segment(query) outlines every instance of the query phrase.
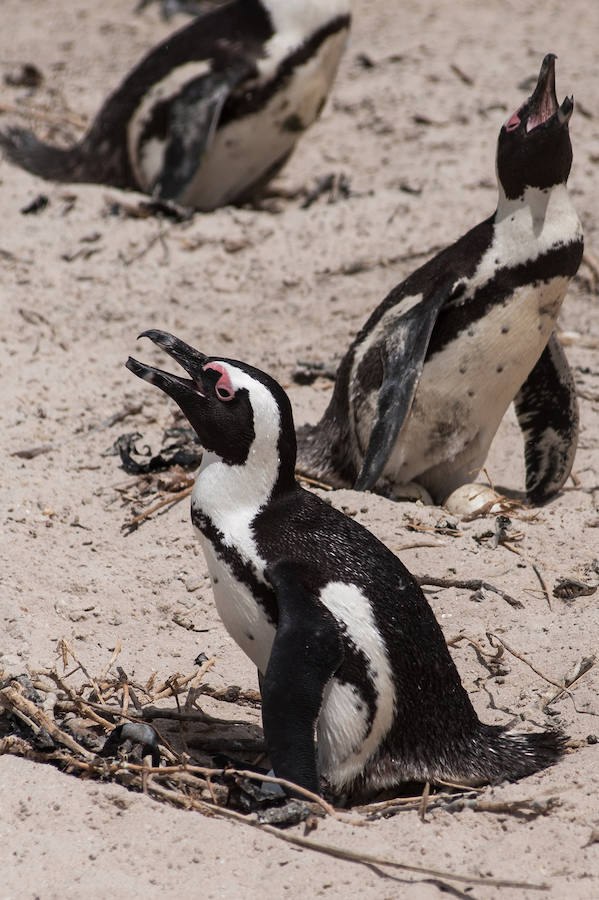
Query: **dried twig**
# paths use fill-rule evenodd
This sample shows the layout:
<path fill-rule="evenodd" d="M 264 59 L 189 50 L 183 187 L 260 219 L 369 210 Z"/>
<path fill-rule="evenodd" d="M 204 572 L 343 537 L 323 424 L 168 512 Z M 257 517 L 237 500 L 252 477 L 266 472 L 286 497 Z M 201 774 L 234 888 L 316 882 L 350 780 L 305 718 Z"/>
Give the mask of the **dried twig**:
<path fill-rule="evenodd" d="M 93 759 L 93 754 L 78 743 L 75 739 L 58 727 L 54 721 L 39 707 L 34 703 L 26 699 L 16 685 L 9 685 L 0 691 L 0 706 L 11 712 L 15 711 L 20 713 L 37 726 L 46 730 L 52 739 L 74 752 L 79 754 L 85 759 Z"/>
<path fill-rule="evenodd" d="M 283 832 L 273 826 L 262 824 L 235 811 L 224 807 L 215 807 L 202 801 L 198 801 L 172 791 L 153 785 L 151 790 L 166 799 L 189 808 L 193 808 L 208 815 L 215 815 L 231 819 L 264 832 L 277 839 L 295 846 L 321 853 L 335 858 L 368 866 L 382 866 L 464 884 L 474 884 L 506 888 L 537 890 L 549 890 L 548 885 L 470 876 L 410 864 L 383 857 L 360 853 L 332 845 L 317 842 Z"/>
<path fill-rule="evenodd" d="M 550 610 L 552 609 L 550 597 L 546 582 L 545 581 L 543 576 L 538 567 L 535 563 L 530 563 L 538 579 Z"/>
<path fill-rule="evenodd" d="M 60 113 L 56 113 L 45 110 L 39 107 L 24 104 L 19 106 L 10 104 L 2 103 L 0 106 L 0 113 L 7 113 L 16 115 L 27 118 L 32 118 L 50 123 L 63 125 L 68 124 L 82 130 L 86 129 L 88 124 L 86 119 L 71 111 L 64 111 Z"/>
<path fill-rule="evenodd" d="M 508 604 L 514 608 L 525 608 L 521 602 L 502 590 L 480 579 L 470 579 L 466 580 L 445 578 L 438 578 L 428 575 L 416 577 L 417 582 L 421 586 L 434 586 L 444 588 L 449 588 L 453 587 L 458 588 L 476 591 L 483 589 L 497 594 L 503 598 Z"/>
<path fill-rule="evenodd" d="M 122 640 L 119 638 L 117 641 L 115 648 L 108 662 L 102 671 L 99 680 L 102 681 L 105 679 L 108 673 L 118 657 L 122 649 Z"/>
<path fill-rule="evenodd" d="M 300 481 L 306 483 L 310 485 L 324 490 L 331 491 L 336 490 L 333 486 L 325 482 L 309 477 L 305 475 L 300 472 L 296 472 L 296 478 Z"/>
<path fill-rule="evenodd" d="M 379 267 L 385 268 L 391 266 L 404 262 L 409 262 L 415 259 L 432 256 L 436 252 L 441 249 L 442 245 L 435 245 L 424 251 L 411 251 L 390 257 L 380 257 L 376 259 L 359 259 L 342 265 L 335 269 L 326 268 L 316 272 L 316 277 L 331 277 L 339 275 L 349 276 L 372 270 Z"/>
<path fill-rule="evenodd" d="M 447 812 L 461 811 L 466 808 L 477 812 L 484 812 L 496 814 L 508 814 L 530 818 L 535 818 L 540 815 L 545 815 L 561 803 L 560 799 L 556 797 L 550 797 L 541 800 L 537 799 L 526 799 L 511 801 L 491 801 L 478 798 L 473 799 L 465 798 L 457 798 L 447 804 L 444 808 Z"/>
<path fill-rule="evenodd" d="M 64 666 L 66 667 L 66 661 L 69 655 L 73 658 L 90 682 L 95 690 L 98 697 L 102 700 L 103 696 L 101 689 L 79 658 L 70 644 L 65 638 L 61 638 L 58 644 L 58 651 L 62 657 Z"/>
<path fill-rule="evenodd" d="M 564 685 L 550 678 L 541 672 L 538 668 L 522 655 L 509 646 L 502 638 L 491 632 L 486 632 L 487 637 L 491 645 L 494 646 L 493 641 L 495 640 L 505 648 L 510 654 L 524 663 L 536 673 L 540 677 L 545 681 L 560 689 L 564 689 Z"/>
<path fill-rule="evenodd" d="M 442 541 L 430 541 L 423 540 L 421 541 L 415 541 L 400 545 L 393 548 L 393 553 L 401 552 L 407 550 L 419 548 L 436 548 L 446 546 L 446 542 Z"/>
<path fill-rule="evenodd" d="M 119 250 L 119 257 L 124 265 L 124 266 L 128 267 L 142 258 L 159 242 L 162 244 L 164 254 L 166 259 L 168 256 L 168 248 L 165 239 L 168 229 L 164 229 L 159 227 L 158 231 L 149 239 L 144 247 L 130 257 L 125 257 L 123 253 Z"/>
<path fill-rule="evenodd" d="M 192 485 L 160 501 L 140 514 L 134 517 L 125 523 L 123 527 L 129 529 L 133 528 L 153 514 L 166 506 L 173 505 L 191 494 L 193 490 L 193 485 Z"/>
<path fill-rule="evenodd" d="M 424 786 L 421 797 L 419 805 L 418 814 L 421 821 L 425 823 L 425 818 L 430 794 L 430 790 L 431 786 L 429 781 L 427 781 Z"/>
<path fill-rule="evenodd" d="M 566 689 L 573 687 L 580 680 L 596 665 L 597 657 L 593 655 L 590 657 L 585 657 L 578 663 L 574 667 L 564 678 L 564 682 L 563 686 L 557 687 L 553 690 L 548 692 L 540 698 L 540 703 L 541 709 L 545 709 L 556 700 L 564 693 L 569 693 Z"/>

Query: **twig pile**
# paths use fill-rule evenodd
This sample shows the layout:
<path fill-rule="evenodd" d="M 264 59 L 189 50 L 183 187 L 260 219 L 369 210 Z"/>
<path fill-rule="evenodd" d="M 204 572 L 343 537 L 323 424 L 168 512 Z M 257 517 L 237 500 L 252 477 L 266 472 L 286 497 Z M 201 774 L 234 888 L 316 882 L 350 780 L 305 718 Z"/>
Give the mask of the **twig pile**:
<path fill-rule="evenodd" d="M 305 833 L 312 831 L 324 815 L 354 826 L 373 827 L 374 821 L 414 810 L 424 822 L 429 812 L 438 808 L 454 814 L 464 809 L 532 818 L 549 813 L 559 802 L 557 798 L 494 802 L 480 797 L 481 791 L 459 785 L 440 786 L 435 794 L 428 783 L 421 795 L 395 798 L 356 807 L 352 811 L 338 810 L 321 797 L 265 773 L 265 755 L 261 728 L 246 718 L 260 707 L 260 694 L 233 686 L 218 690 L 203 681 L 216 661 L 208 658 L 189 675 L 175 674 L 160 682 L 155 673 L 143 684 L 132 680 L 117 662 L 121 647 L 119 643 L 102 672 L 95 678 L 65 639 L 57 644 L 64 671 L 73 660 L 71 670 L 60 675 L 57 666 L 12 677 L 0 669 L 0 752 L 51 764 L 80 777 L 114 782 L 180 808 L 193 809 L 205 815 L 225 817 L 262 830 L 286 842 L 347 861 L 411 872 L 447 889 L 445 882 L 492 885 L 543 890 L 547 886 L 471 877 L 358 853 L 284 832 L 279 828 L 304 822 Z M 234 704 L 240 718 L 232 720 L 212 716 L 199 707 L 199 698 L 210 698 L 210 702 Z M 291 789 L 297 799 L 291 799 L 280 788 Z M 175 707 L 161 705 L 174 699 Z M 279 786 L 268 790 L 263 789 L 266 784 Z"/>

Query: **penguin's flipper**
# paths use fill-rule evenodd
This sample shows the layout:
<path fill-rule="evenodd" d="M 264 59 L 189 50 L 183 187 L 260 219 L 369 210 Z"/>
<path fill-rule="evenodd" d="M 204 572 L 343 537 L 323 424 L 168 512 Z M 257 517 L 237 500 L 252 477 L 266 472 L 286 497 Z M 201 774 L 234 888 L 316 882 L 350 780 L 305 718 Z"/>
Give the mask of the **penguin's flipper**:
<path fill-rule="evenodd" d="M 451 299 L 456 279 L 451 277 L 435 283 L 429 295 L 413 306 L 395 322 L 385 343 L 383 363 L 383 380 L 379 389 L 376 416 L 360 471 L 354 485 L 356 490 L 368 490 L 373 488 L 382 473 L 411 407 L 414 395 L 421 375 L 432 332 L 440 310 Z"/>
<path fill-rule="evenodd" d="M 241 58 L 236 65 L 231 65 L 227 70 L 218 70 L 189 82 L 170 106 L 167 141 L 161 171 L 154 182 L 153 195 L 160 199 L 182 202 L 183 195 L 198 170 L 202 158 L 210 146 L 224 105 L 234 88 L 254 71 L 253 65 Z"/>
<path fill-rule="evenodd" d="M 554 331 L 541 356 L 514 399 L 515 409 L 525 442 L 526 490 L 530 501 L 537 504 L 543 503 L 560 490 L 571 471 L 577 447 L 579 419 L 575 382 L 565 354 Z"/>
<path fill-rule="evenodd" d="M 262 686 L 262 715 L 266 745 L 275 774 L 316 793 L 320 792 L 314 735 L 326 685 L 343 661 L 344 651 L 338 626 L 333 616 L 318 600 L 313 590 L 307 586 L 307 569 L 285 559 L 266 570 L 266 576 L 275 591 L 279 610 L 279 622 Z"/>

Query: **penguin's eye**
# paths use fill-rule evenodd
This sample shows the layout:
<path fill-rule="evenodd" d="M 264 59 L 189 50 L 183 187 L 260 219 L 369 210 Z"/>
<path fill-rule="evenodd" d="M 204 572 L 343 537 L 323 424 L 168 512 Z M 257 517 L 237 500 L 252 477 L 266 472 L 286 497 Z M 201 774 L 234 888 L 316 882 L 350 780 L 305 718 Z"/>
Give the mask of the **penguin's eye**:
<path fill-rule="evenodd" d="M 227 402 L 233 399 L 234 395 L 227 386 L 221 385 L 218 382 L 215 389 L 216 394 L 221 401 Z"/>
<path fill-rule="evenodd" d="M 214 372 L 219 376 L 215 384 L 215 393 L 218 399 L 224 402 L 228 402 L 234 399 L 235 395 L 235 391 L 231 382 L 229 374 L 223 365 L 219 363 L 210 363 L 203 367 L 203 372 Z"/>

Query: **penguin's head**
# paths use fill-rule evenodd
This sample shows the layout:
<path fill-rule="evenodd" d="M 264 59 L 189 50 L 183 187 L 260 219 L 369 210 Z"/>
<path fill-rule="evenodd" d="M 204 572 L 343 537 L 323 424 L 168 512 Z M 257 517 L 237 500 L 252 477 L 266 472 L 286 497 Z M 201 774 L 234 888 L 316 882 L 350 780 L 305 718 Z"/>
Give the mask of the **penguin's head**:
<path fill-rule="evenodd" d="M 175 401 L 195 431 L 202 446 L 220 461 L 232 467 L 245 466 L 250 460 L 254 473 L 261 467 L 276 473 L 276 484 L 283 489 L 295 483 L 294 474 L 296 447 L 295 433 L 290 402 L 283 388 L 267 374 L 242 362 L 225 358 L 206 356 L 171 334 L 156 330 L 148 330 L 139 336 L 148 338 L 175 359 L 188 374 L 189 378 L 178 376 L 142 363 L 130 357 L 126 364 L 127 368 L 139 377 L 157 386 Z"/>
<path fill-rule="evenodd" d="M 561 106 L 557 102 L 555 83 L 555 54 L 547 54 L 542 63 L 536 87 L 529 99 L 519 107 L 503 126 L 499 135 L 497 151 L 497 171 L 498 179 L 508 199 L 516 199 L 522 197 L 527 187 L 547 189 L 567 181 L 572 161 L 572 153 L 568 125 L 574 106 L 572 97 L 566 97 Z"/>

